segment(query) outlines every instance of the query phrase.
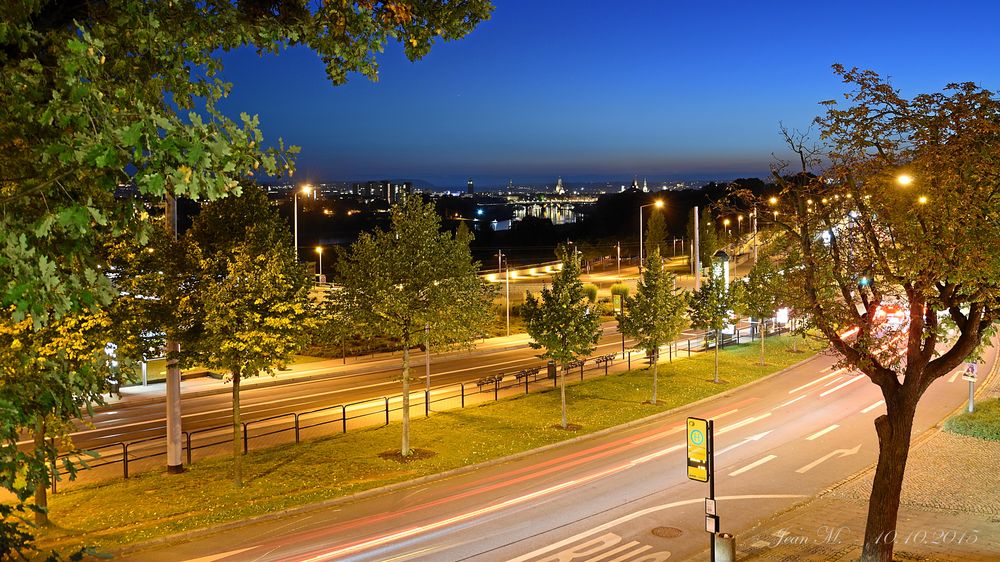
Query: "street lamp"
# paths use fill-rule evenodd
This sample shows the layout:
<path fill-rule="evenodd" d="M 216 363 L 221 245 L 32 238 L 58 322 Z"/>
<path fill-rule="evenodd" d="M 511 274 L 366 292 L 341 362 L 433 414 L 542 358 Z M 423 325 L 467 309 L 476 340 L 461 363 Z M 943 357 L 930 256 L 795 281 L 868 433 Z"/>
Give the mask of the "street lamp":
<path fill-rule="evenodd" d="M 639 211 L 639 264 L 638 266 L 640 273 L 643 265 L 643 209 L 647 207 L 654 206 L 657 208 L 662 208 L 665 203 L 661 200 L 657 200 L 653 203 L 640 206 Z"/>
<path fill-rule="evenodd" d="M 510 337 L 510 273 L 509 264 L 505 271 L 505 299 L 506 321 L 506 335 Z M 504 262 L 504 256 L 501 250 L 498 253 L 498 271 L 497 276 L 499 280 L 500 271 L 504 270 L 503 264 Z"/>
<path fill-rule="evenodd" d="M 911 185 L 915 179 L 913 177 L 907 174 L 900 174 L 896 179 L 898 184 L 905 187 Z"/>
<path fill-rule="evenodd" d="M 725 218 L 723 221 L 724 228 L 728 238 L 731 234 L 730 233 L 729 225 L 730 227 L 731 222 L 729 218 Z"/>
<path fill-rule="evenodd" d="M 316 246 L 315 250 L 319 257 L 318 268 L 318 280 L 322 278 L 322 262 L 323 248 L 320 246 Z"/>
<path fill-rule="evenodd" d="M 738 224 L 738 230 L 740 237 L 742 234 L 742 224 L 743 216 L 744 215 L 740 214 L 737 216 Z"/>
<path fill-rule="evenodd" d="M 616 243 L 617 267 L 617 275 L 620 282 L 621 280 L 621 253 L 620 242 Z"/>
<path fill-rule="evenodd" d="M 296 260 L 298 263 L 299 255 L 298 223 L 297 208 L 298 191 L 293 192 L 293 193 L 293 203 L 294 225 L 294 237 Z M 300 191 L 308 196 L 312 190 L 312 186 L 309 184 L 305 184 Z"/>

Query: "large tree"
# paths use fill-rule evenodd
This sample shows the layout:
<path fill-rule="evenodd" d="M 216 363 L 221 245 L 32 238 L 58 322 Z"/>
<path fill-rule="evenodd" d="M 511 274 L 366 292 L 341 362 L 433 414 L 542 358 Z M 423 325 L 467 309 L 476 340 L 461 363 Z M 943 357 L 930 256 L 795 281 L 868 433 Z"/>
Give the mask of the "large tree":
<path fill-rule="evenodd" d="M 530 346 L 536 349 L 546 349 L 540 356 L 555 361 L 560 367 L 561 425 L 565 430 L 568 426 L 565 383 L 569 363 L 592 352 L 595 348 L 601 333 L 599 312 L 589 302 L 580 278 L 580 260 L 578 254 L 561 245 L 557 250 L 557 258 L 562 262 L 562 269 L 553 276 L 551 287 L 545 287 L 538 296 L 528 293 L 522 309 L 527 333 L 531 338 Z"/>
<path fill-rule="evenodd" d="M 665 252 L 667 245 L 667 230 L 665 216 L 663 211 L 653 206 L 646 225 L 644 246 L 645 245 L 645 254 L 651 254 L 654 249 L 658 249 L 661 255 Z"/>
<path fill-rule="evenodd" d="M 403 419 L 401 456 L 411 455 L 409 432 L 410 410 L 410 349 L 423 340 L 428 325 L 439 341 L 469 345 L 485 331 L 491 315 L 492 288 L 478 274 L 479 264 L 472 259 L 467 236 L 456 237 L 441 230 L 440 219 L 431 203 L 423 203 L 419 197 L 409 197 L 405 203 L 392 207 L 391 229 L 362 234 L 338 264 L 338 279 L 343 289 L 340 297 L 351 320 L 369 335 L 397 340 L 402 348 L 402 413 Z"/>
<path fill-rule="evenodd" d="M 659 248 L 654 247 L 648 257 L 634 297 L 625 297 L 623 312 L 618 319 L 620 332 L 627 336 L 634 338 L 652 360 L 653 377 L 651 403 L 657 404 L 659 350 L 662 345 L 669 343 L 681 333 L 685 326 L 686 320 L 684 316 L 686 300 L 682 292 L 674 287 L 675 283 L 674 275 L 665 269 Z"/>
<path fill-rule="evenodd" d="M 932 383 L 974 355 L 1000 315 L 1000 172 L 1000 97 L 971 83 L 949 84 L 944 91 L 906 98 L 875 72 L 834 66 L 849 88 L 843 104 L 830 101 L 825 115 L 817 119 L 823 144 L 814 148 L 803 136 L 785 131 L 785 137 L 797 157 L 794 171 L 779 166 L 774 175 L 782 190 L 774 203 L 775 217 L 789 262 L 785 266 L 788 286 L 799 288 L 794 306 L 809 315 L 810 322 L 849 364 L 871 379 L 885 397 L 886 413 L 875 418 L 879 452 L 867 520 L 863 560 L 891 561 L 894 541 L 884 539 L 894 529 L 917 403 Z M 905 310 L 908 324 L 896 329 L 881 322 L 880 306 L 895 305 Z M 839 334 L 856 326 L 858 335 L 845 339 Z"/>

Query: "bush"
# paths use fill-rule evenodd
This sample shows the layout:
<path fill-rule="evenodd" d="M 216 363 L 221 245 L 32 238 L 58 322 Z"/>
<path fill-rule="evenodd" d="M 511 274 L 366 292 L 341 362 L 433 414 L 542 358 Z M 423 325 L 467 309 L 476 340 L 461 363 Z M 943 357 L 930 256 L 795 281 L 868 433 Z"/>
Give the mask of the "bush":
<path fill-rule="evenodd" d="M 967 412 L 954 416 L 946 421 L 944 427 L 948 432 L 994 441 L 1000 441 L 1000 399 L 993 399 L 976 405 L 975 411 L 971 414 Z"/>
<path fill-rule="evenodd" d="M 583 285 L 583 289 L 589 301 L 592 303 L 596 302 L 597 298 L 598 288 L 595 284 L 587 283 Z"/>
<path fill-rule="evenodd" d="M 612 286 L 610 290 L 612 295 L 620 295 L 623 299 L 628 296 L 630 291 L 628 285 L 621 283 L 617 283 Z"/>

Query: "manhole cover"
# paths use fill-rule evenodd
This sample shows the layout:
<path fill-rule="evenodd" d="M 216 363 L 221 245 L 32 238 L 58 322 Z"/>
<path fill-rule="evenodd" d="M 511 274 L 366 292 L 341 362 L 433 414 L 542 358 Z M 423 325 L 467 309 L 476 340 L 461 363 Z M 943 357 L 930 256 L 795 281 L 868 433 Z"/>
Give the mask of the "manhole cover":
<path fill-rule="evenodd" d="M 652 535 L 662 538 L 674 538 L 678 537 L 682 534 L 682 530 L 678 528 L 670 527 L 657 527 L 652 530 Z"/>

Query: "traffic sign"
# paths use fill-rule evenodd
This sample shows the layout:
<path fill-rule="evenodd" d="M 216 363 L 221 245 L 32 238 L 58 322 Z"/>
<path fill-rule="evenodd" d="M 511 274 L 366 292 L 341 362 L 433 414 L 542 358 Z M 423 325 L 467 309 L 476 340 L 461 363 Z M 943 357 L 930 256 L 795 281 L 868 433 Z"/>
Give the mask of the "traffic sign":
<path fill-rule="evenodd" d="M 971 373 L 965 372 L 962 377 L 964 381 L 972 382 L 976 382 L 976 377 L 975 373 Z"/>
<path fill-rule="evenodd" d="M 708 458 L 709 454 L 708 443 L 708 420 L 688 417 L 687 422 L 687 474 L 689 479 L 707 483 L 709 478 L 708 467 Z"/>

